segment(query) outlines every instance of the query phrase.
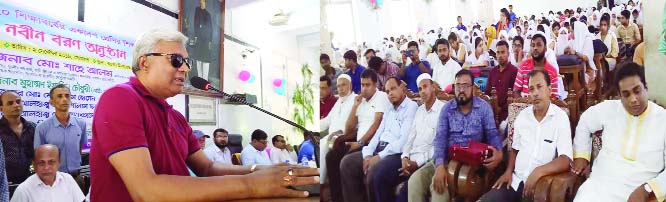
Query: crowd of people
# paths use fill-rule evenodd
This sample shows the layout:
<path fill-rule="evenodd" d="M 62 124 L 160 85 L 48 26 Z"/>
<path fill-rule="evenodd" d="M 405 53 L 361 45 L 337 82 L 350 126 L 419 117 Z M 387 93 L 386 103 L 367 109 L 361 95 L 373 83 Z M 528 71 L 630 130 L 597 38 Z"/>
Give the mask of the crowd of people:
<path fill-rule="evenodd" d="M 329 133 L 321 139 L 320 149 L 322 157 L 321 183 L 330 194 L 330 201 L 428 201 L 450 201 L 447 179 L 451 177 L 446 168 L 451 159 L 450 147 L 479 142 L 487 143 L 492 151 L 483 162 L 484 171 L 498 176 L 491 191 L 482 195 L 479 201 L 519 201 L 534 194 L 536 182 L 542 177 L 563 172 L 571 172 L 577 175 L 594 170 L 577 192 L 575 201 L 642 201 L 650 197 L 662 200 L 666 197 L 661 189 L 666 182 L 663 176 L 666 137 L 657 122 L 666 112 L 663 108 L 647 100 L 647 87 L 643 65 L 641 3 L 630 2 L 610 8 L 604 7 L 568 9 L 546 15 L 518 17 L 511 7 L 501 9 L 500 21 L 484 28 L 477 23 L 466 26 L 460 16 L 456 26 L 447 31 L 441 28 L 418 34 L 413 40 L 411 36 L 387 37 L 377 46 L 344 51 L 344 64 L 339 68 L 332 64 L 329 55 L 321 54 L 320 61 L 325 74 L 320 77 L 321 130 Z M 620 100 L 607 100 L 586 109 L 572 132 L 569 114 L 553 103 L 568 97 L 564 87 L 572 85 L 560 77 L 559 66 L 578 64 L 583 68 L 586 84 L 591 87 L 602 68 L 615 75 L 609 84 Z M 518 97 L 527 97 L 530 106 L 519 112 L 513 124 L 513 141 L 506 145 L 508 106 L 509 91 Z M 592 146 L 591 134 L 603 129 L 603 148 L 590 169 Z M 476 88 L 488 95 L 494 90 L 498 97 L 499 112 L 495 112 L 488 102 L 476 96 Z M 436 98 L 440 91 L 454 96 L 448 101 Z M 593 62 L 595 54 L 602 54 L 605 58 L 599 63 Z M 500 120 L 496 121 L 493 113 L 499 113 Z M 640 149 L 644 144 L 653 149 Z M 479 80 L 488 81 L 481 86 Z M 630 169 L 635 165 L 642 169 Z"/>

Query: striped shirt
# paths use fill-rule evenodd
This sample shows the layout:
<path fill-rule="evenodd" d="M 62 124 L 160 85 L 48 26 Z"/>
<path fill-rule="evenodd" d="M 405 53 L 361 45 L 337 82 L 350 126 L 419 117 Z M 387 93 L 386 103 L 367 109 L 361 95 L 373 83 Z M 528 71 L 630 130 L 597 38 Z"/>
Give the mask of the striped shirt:
<path fill-rule="evenodd" d="M 526 96 L 529 94 L 528 77 L 528 73 L 534 70 L 534 60 L 530 58 L 524 61 L 521 65 L 516 76 L 513 89 L 516 91 L 520 91 L 522 96 Z M 558 88 L 558 74 L 556 69 L 546 61 L 544 64 L 544 68 L 548 73 L 550 77 L 551 91 L 551 96 L 557 96 Z"/>

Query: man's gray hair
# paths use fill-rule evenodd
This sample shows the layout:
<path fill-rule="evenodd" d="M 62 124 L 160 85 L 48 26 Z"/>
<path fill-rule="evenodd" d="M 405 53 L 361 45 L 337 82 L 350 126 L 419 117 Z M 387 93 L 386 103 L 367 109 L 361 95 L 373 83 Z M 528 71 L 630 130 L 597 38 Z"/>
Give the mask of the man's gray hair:
<path fill-rule="evenodd" d="M 140 69 L 139 64 L 139 58 L 144 55 L 152 52 L 157 44 L 160 42 L 180 42 L 184 47 L 189 39 L 181 33 L 177 31 L 170 31 L 157 29 L 155 30 L 151 30 L 141 35 L 137 40 L 133 51 L 132 64 L 132 70 L 135 74 Z"/>

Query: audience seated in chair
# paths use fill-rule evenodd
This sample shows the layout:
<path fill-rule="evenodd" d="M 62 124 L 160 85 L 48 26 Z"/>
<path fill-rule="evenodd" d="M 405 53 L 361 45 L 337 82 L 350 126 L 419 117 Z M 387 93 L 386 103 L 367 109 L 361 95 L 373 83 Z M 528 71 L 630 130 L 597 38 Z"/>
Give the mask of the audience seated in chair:
<path fill-rule="evenodd" d="M 364 195 L 368 195 L 368 201 L 395 201 L 394 188 L 402 181 L 397 178 L 401 164 L 400 156 L 404 145 L 408 136 L 418 106 L 414 101 L 406 98 L 403 91 L 401 82 L 394 76 L 387 81 L 386 86 L 388 94 L 388 99 L 391 104 L 383 116 L 381 124 L 367 146 L 364 146 L 361 151 L 354 152 L 347 155 L 342 159 L 341 165 L 341 174 L 345 200 L 348 201 L 365 201 Z M 363 192 L 367 189 L 367 193 Z"/>
<path fill-rule="evenodd" d="M 245 147 L 241 153 L 241 160 L 244 165 L 270 165 L 272 164 L 269 157 L 267 152 L 265 151 L 268 145 L 267 135 L 263 130 L 258 129 L 252 132 L 251 141 L 249 145 Z"/>
<path fill-rule="evenodd" d="M 326 156 L 326 163 L 331 193 L 331 197 L 333 201 L 344 201 L 344 197 L 349 195 L 343 195 L 341 177 L 341 160 L 347 155 L 357 151 L 369 141 L 370 141 L 377 131 L 385 113 L 390 104 L 386 93 L 377 90 L 376 86 L 377 78 L 375 71 L 371 69 L 367 69 L 361 75 L 361 83 L 362 87 L 358 96 L 354 98 L 354 103 L 346 123 L 345 130 L 345 134 L 335 139 L 333 147 Z"/>
<path fill-rule="evenodd" d="M 524 199 L 533 199 L 537 183 L 543 176 L 569 171 L 572 155 L 572 148 L 569 121 L 566 113 L 557 106 L 550 102 L 550 81 L 548 72 L 541 70 L 534 70 L 528 74 L 529 82 L 530 101 L 534 104 L 521 111 L 516 120 L 514 128 L 514 140 L 509 149 L 508 164 L 506 171 L 494 184 L 492 190 L 481 197 L 480 201 L 520 201 Z"/>
<path fill-rule="evenodd" d="M 584 112 L 576 129 L 576 136 L 574 140 L 574 163 L 572 171 L 577 174 L 583 174 L 590 168 L 591 174 L 578 190 L 575 200 L 579 202 L 596 200 L 603 201 L 645 201 L 652 200 L 663 201 L 665 197 L 663 188 L 666 184 L 666 176 L 664 172 L 666 151 L 665 145 L 666 139 L 666 125 L 663 121 L 666 117 L 666 110 L 654 103 L 648 100 L 648 90 L 643 67 L 633 63 L 623 63 L 619 68 L 614 82 L 621 96 L 620 100 L 608 100 L 589 108 Z M 593 138 L 591 134 L 603 129 L 602 148 L 596 158 L 592 159 Z M 591 161 L 595 163 L 590 166 Z"/>
<path fill-rule="evenodd" d="M 552 90 L 551 95 L 556 97 L 558 92 L 558 87 L 557 83 L 558 79 L 558 74 L 556 69 L 550 64 L 546 61 L 545 57 L 546 47 L 545 48 L 546 39 L 543 35 L 539 34 L 535 34 L 532 36 L 531 45 L 532 48 L 531 53 L 532 58 L 525 60 L 521 65 L 516 76 L 516 78 L 513 89 L 515 93 L 515 96 L 521 96 L 526 97 L 529 93 L 528 80 L 526 76 L 530 71 L 535 70 L 544 70 L 548 72 L 550 76 L 551 81 L 551 88 Z"/>
<path fill-rule="evenodd" d="M 409 180 L 409 184 L 404 182 L 418 169 L 427 163 L 432 161 L 434 148 L 432 143 L 434 139 L 439 115 L 441 110 L 445 103 L 439 100 L 435 96 L 435 92 L 434 83 L 428 74 L 422 74 L 418 79 L 420 96 L 423 100 L 424 104 L 418 107 L 410 128 L 409 134 L 402 150 L 401 161 L 401 166 L 398 172 L 389 172 L 393 174 L 382 176 L 394 183 L 400 183 L 403 185 L 398 187 L 397 201 L 408 201 L 408 188 L 410 183 L 414 183 L 410 186 L 418 186 L 421 184 L 430 184 L 431 177 L 427 176 L 424 178 Z M 389 192 L 393 190 L 381 190 L 384 192 Z M 386 193 L 387 195 L 392 193 Z"/>
<path fill-rule="evenodd" d="M 209 147 L 203 150 L 204 152 L 211 161 L 215 163 L 219 163 L 232 164 L 232 152 L 228 146 L 229 144 L 229 133 L 224 129 L 220 128 L 215 130 L 213 134 L 214 146 Z"/>
<path fill-rule="evenodd" d="M 304 135 L 304 141 L 299 145 L 298 150 L 298 163 L 303 163 L 303 159 L 309 162 L 312 161 L 316 162 L 315 153 L 316 145 L 318 145 L 317 139 L 313 136 L 314 134 L 309 132 L 305 132 Z M 316 167 L 316 165 L 314 166 L 310 165 L 308 166 Z"/>
<path fill-rule="evenodd" d="M 298 157 L 292 145 L 286 143 L 284 136 L 280 135 L 277 135 L 273 136 L 272 141 L 273 148 L 270 154 L 270 158 L 272 163 L 274 164 L 285 163 L 296 164 L 298 161 Z"/>
<path fill-rule="evenodd" d="M 505 120 L 508 114 L 507 93 L 509 91 L 513 91 L 514 82 L 515 82 L 518 69 L 508 61 L 509 53 L 509 47 L 507 41 L 501 41 L 497 43 L 497 57 L 499 64 L 494 68 L 490 72 L 487 85 L 485 91 L 485 95 L 492 95 L 492 92 L 494 89 L 497 97 L 497 104 L 499 108 L 499 112 L 495 114 L 498 124 L 503 120 Z"/>
<path fill-rule="evenodd" d="M 85 197 L 79 186 L 70 174 L 58 171 L 58 167 L 60 166 L 60 152 L 57 146 L 50 144 L 45 144 L 38 147 L 35 151 L 35 156 L 32 162 L 36 173 L 29 177 L 19 185 L 14 194 L 11 201 L 13 202 L 30 201 L 49 201 L 55 199 L 66 201 L 84 201 Z"/>
<path fill-rule="evenodd" d="M 328 131 L 328 135 L 323 137 L 320 141 L 320 146 L 319 151 L 322 157 L 326 156 L 337 138 L 345 133 L 345 125 L 350 113 L 356 97 L 356 94 L 351 91 L 351 77 L 346 74 L 341 74 L 337 79 L 337 88 L 339 97 L 328 116 L 320 120 L 320 131 Z M 320 161 L 320 184 L 325 184 L 327 177 L 327 170 L 326 161 Z"/>
<path fill-rule="evenodd" d="M 455 79 L 455 74 L 462 69 L 460 65 L 454 60 L 450 56 L 450 47 L 449 42 L 445 39 L 438 39 L 435 43 L 438 59 L 431 64 L 432 68 L 432 81 L 436 82 L 444 87 L 453 83 Z"/>
<path fill-rule="evenodd" d="M 447 168 L 453 161 L 449 160 L 448 148 L 456 145 L 469 144 L 469 141 L 476 141 L 490 144 L 492 149 L 492 156 L 484 162 L 483 168 L 486 172 L 496 170 L 503 157 L 501 139 L 496 128 L 490 105 L 486 102 L 472 94 L 473 90 L 473 78 L 472 73 L 468 70 L 461 70 L 456 75 L 455 89 L 456 95 L 456 99 L 449 102 L 442 108 L 440 113 L 436 135 L 434 141 L 434 162 L 426 164 L 417 170 L 410 178 L 410 185 L 408 188 L 409 201 L 426 201 L 429 192 L 432 200 L 433 201 L 449 201 L 449 198 L 458 197 L 457 190 L 453 190 L 448 181 L 453 182 L 453 175 L 449 175 Z M 419 183 L 411 183 L 412 179 L 416 180 L 432 178 L 431 181 L 424 180 Z M 481 121 L 477 124 L 466 124 L 471 121 Z"/>
<path fill-rule="evenodd" d="M 417 42 L 412 41 L 407 44 L 408 52 L 403 54 L 403 63 L 404 67 L 401 67 L 398 76 L 401 80 L 405 81 L 409 90 L 415 93 L 418 93 L 418 87 L 416 83 L 417 77 L 423 73 L 432 73 L 431 65 L 428 61 L 419 59 L 419 47 Z M 408 57 L 412 61 L 406 66 Z M 407 55 L 411 52 L 411 56 Z"/>

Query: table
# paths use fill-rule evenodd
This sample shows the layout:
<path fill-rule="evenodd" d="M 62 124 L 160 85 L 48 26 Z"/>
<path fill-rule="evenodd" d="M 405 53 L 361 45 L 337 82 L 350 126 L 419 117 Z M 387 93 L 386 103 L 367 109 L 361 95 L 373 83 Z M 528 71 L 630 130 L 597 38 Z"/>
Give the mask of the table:
<path fill-rule="evenodd" d="M 237 200 L 233 200 L 233 202 L 318 202 L 320 201 L 320 197 L 318 196 L 314 196 L 316 197 L 300 198 L 277 198 L 257 199 L 249 199 Z"/>

